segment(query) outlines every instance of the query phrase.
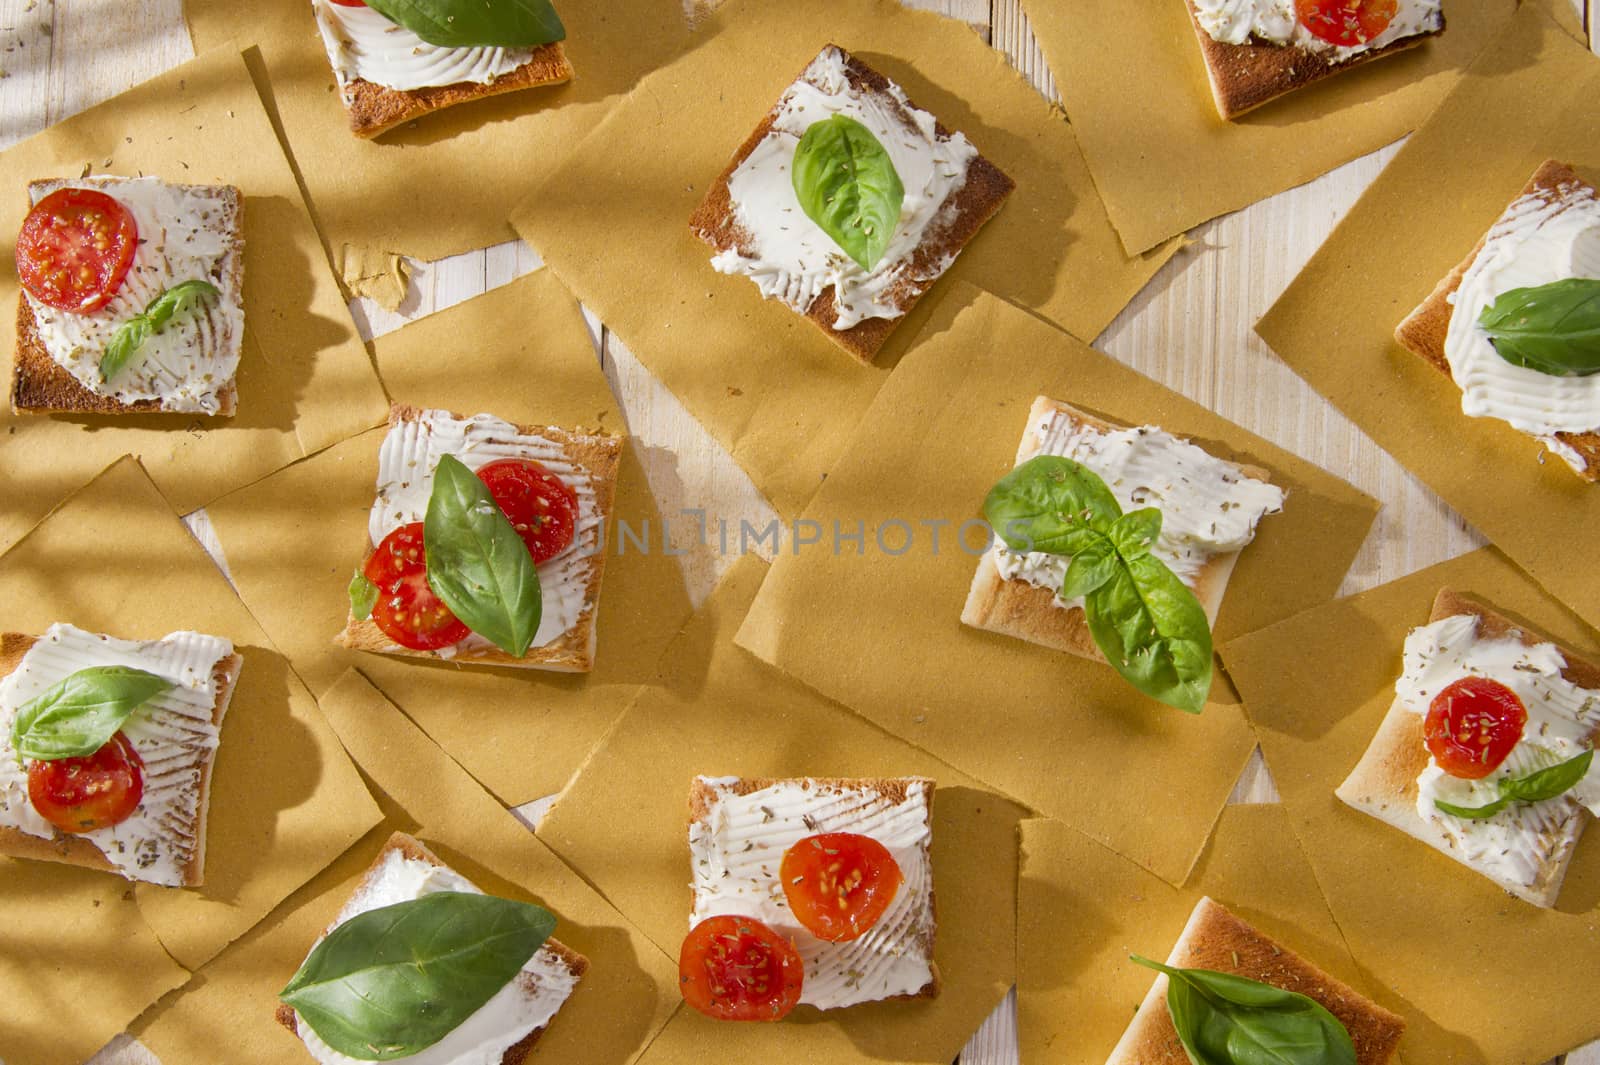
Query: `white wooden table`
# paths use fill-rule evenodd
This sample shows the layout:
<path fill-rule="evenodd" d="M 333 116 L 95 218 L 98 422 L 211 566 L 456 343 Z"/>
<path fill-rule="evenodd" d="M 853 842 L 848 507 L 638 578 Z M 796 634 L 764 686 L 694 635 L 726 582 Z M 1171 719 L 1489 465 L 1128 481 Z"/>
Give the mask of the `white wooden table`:
<path fill-rule="evenodd" d="M 1384 503 L 1376 525 L 1343 586 L 1342 594 L 1357 593 L 1483 544 L 1475 531 L 1299 379 L 1256 338 L 1251 328 L 1393 155 L 1391 146 L 1310 183 L 1197 229 L 1193 246 L 1170 262 L 1096 342 L 1096 346 L 1230 419 L 1343 477 Z M 193 53 L 178 0 L 0 0 L 0 148 L 189 59 Z M 603 326 L 591 319 L 599 359 L 621 402 L 664 514 L 695 506 L 729 519 L 763 524 L 776 515 L 731 459 Z M 360 300 L 351 305 L 357 323 L 369 338 L 509 282 L 541 265 L 536 251 L 515 242 L 431 263 L 411 263 L 412 290 L 399 316 Z M 1017 0 L 903 0 L 965 20 L 1002 52 L 1049 99 L 1057 94 Z M 962 1053 L 962 1065 L 1009 1065 L 1017 1061 L 1013 1005 L 1008 999 Z M 731 560 L 702 550 L 682 558 L 693 602 L 702 601 Z M 154 1056 L 124 1036 L 96 1056 L 91 1065 L 153 1065 Z M 1235 801 L 1271 801 L 1277 798 L 1257 759 L 1239 782 Z M 1600 1065 L 1600 1042 L 1566 1056 L 1566 1065 Z M 203 511 L 188 519 L 199 537 L 217 553 Z M 1600 0 L 1574 0 L 1586 12 L 1600 34 Z M 545 805 L 537 802 L 517 811 L 534 821 Z"/>

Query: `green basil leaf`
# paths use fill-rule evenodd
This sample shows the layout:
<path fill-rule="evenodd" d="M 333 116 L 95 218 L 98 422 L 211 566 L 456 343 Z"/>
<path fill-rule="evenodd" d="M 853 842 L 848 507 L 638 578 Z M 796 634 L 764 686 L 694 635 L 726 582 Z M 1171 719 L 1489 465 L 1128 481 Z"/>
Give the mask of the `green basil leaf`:
<path fill-rule="evenodd" d="M 1054 456 L 1036 456 L 1013 469 L 990 490 L 983 504 L 983 515 L 1012 550 L 1023 553 L 1036 551 L 1070 556 L 1083 550 L 1096 538 L 1084 536 L 1085 531 L 1105 532 L 1122 513 L 1117 500 L 1097 475 L 1073 460 Z"/>
<path fill-rule="evenodd" d="M 1540 802 L 1560 796 L 1578 784 L 1588 773 L 1595 753 L 1590 749 L 1571 759 L 1520 778 L 1501 780 L 1499 786 L 1503 798 L 1528 803 Z"/>
<path fill-rule="evenodd" d="M 100 379 L 108 382 L 115 377 L 155 332 L 148 318 L 140 314 L 126 322 L 118 328 L 106 345 L 99 366 Z"/>
<path fill-rule="evenodd" d="M 1463 819 L 1471 820 L 1484 819 L 1494 816 L 1509 806 L 1512 800 L 1503 797 L 1493 802 L 1479 807 L 1464 807 L 1434 799 L 1434 805 L 1437 810 L 1448 815 Z"/>
<path fill-rule="evenodd" d="M 1072 555 L 1059 594 L 1064 599 L 1085 597 L 1112 579 L 1120 562 L 1110 541 L 1104 537 L 1091 533 L 1092 541 Z"/>
<path fill-rule="evenodd" d="M 445 455 L 437 467 L 424 522 L 426 568 L 429 585 L 460 621 L 507 653 L 517 657 L 524 655 L 538 631 L 542 610 L 542 596 L 536 567 L 524 542 L 494 500 L 486 485 L 456 457 Z"/>
<path fill-rule="evenodd" d="M 1130 560 L 1120 555 L 1121 563 L 1110 580 L 1086 597 L 1086 619 L 1095 642 L 1111 665 L 1136 688 L 1161 702 L 1190 713 L 1201 713 L 1209 693 L 1213 674 L 1212 637 L 1205 611 L 1195 596 L 1159 558 L 1147 553 Z"/>
<path fill-rule="evenodd" d="M 1540 286 L 1514 289 L 1500 295 L 1479 317 L 1479 326 L 1487 333 L 1499 355 L 1508 362 L 1552 376 L 1588 376 L 1600 371 L 1600 279 L 1572 278 Z"/>
<path fill-rule="evenodd" d="M 563 23 L 548 0 L 367 0 L 367 6 L 414 33 L 426 43 L 442 47 L 531 47 L 564 40 L 566 35 Z"/>
<path fill-rule="evenodd" d="M 1347 1028 L 1325 1008 L 1306 996 L 1232 974 L 1168 966 L 1134 955 L 1132 960 L 1169 976 L 1167 1005 L 1181 1042 L 1194 1065 L 1356 1065 L 1356 1052 Z"/>
<path fill-rule="evenodd" d="M 363 913 L 338 926 L 316 946 L 279 996 L 335 1051 L 361 1061 L 384 1061 L 410 1056 L 434 1044 L 472 1015 L 509 983 L 554 931 L 555 918 L 542 907 L 481 894 L 439 892 Z"/>
<path fill-rule="evenodd" d="M 884 256 L 897 226 L 904 200 L 904 188 L 886 149 L 863 124 L 845 115 L 837 114 L 810 125 L 798 144 L 791 169 L 792 185 L 801 208 L 862 270 L 871 271 Z"/>
<path fill-rule="evenodd" d="M 162 331 L 173 317 L 179 314 L 189 314 L 199 309 L 206 300 L 217 297 L 219 293 L 215 287 L 204 280 L 192 279 L 175 285 L 150 302 L 144 311 L 120 326 L 106 346 L 99 367 L 102 380 L 108 381 L 123 369 L 137 351 L 153 336 Z"/>
<path fill-rule="evenodd" d="M 358 621 L 365 620 L 370 617 L 378 596 L 378 587 L 359 570 L 353 576 L 346 590 L 349 598 L 351 615 Z"/>
<path fill-rule="evenodd" d="M 1162 514 L 1157 508 L 1145 508 L 1125 514 L 1116 520 L 1106 532 L 1123 558 L 1131 561 L 1149 553 L 1151 547 L 1159 536 L 1162 525 Z"/>
<path fill-rule="evenodd" d="M 143 670 L 122 666 L 103 666 L 78 670 L 23 706 L 12 723 L 11 742 L 19 758 L 48 761 L 91 755 L 107 743 L 141 705 L 176 686 L 171 681 Z"/>

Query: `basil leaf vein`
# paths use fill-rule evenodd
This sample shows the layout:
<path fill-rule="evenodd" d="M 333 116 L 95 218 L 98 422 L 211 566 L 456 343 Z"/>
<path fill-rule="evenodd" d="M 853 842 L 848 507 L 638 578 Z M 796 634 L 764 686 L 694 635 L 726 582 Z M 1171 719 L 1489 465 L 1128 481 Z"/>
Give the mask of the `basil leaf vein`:
<path fill-rule="evenodd" d="M 542 613 L 542 598 L 537 570 L 526 545 L 495 502 L 486 485 L 457 458 L 445 454 L 437 467 L 423 526 L 428 584 L 460 621 L 510 655 L 523 657 L 537 633 Z"/>
<path fill-rule="evenodd" d="M 1509 363 L 1552 376 L 1587 376 L 1600 372 L 1600 279 L 1571 278 L 1544 285 L 1514 289 L 1502 294 L 1480 314 L 1479 325 L 1489 337 L 1498 355 Z"/>
<path fill-rule="evenodd" d="M 518 973 L 555 929 L 555 917 L 542 907 L 486 895 L 456 892 L 438 892 L 363 913 L 336 927 L 315 948 L 279 995 L 334 1051 L 362 1061 L 385 1061 L 410 1056 L 438 1042 L 484 1005 Z"/>
<path fill-rule="evenodd" d="M 1485 819 L 1494 816 L 1515 802 L 1534 803 L 1558 797 L 1577 785 L 1587 775 L 1595 753 L 1591 749 L 1575 757 L 1520 778 L 1503 778 L 1498 781 L 1499 799 L 1480 807 L 1464 807 L 1434 799 L 1435 808 L 1448 815 L 1471 820 Z"/>
<path fill-rule="evenodd" d="M 99 365 L 101 379 L 108 382 L 121 371 L 144 344 L 179 314 L 190 314 L 199 309 L 206 301 L 220 294 L 215 287 L 205 280 L 193 279 L 179 283 L 152 300 L 145 310 L 120 326 L 107 344 Z"/>
<path fill-rule="evenodd" d="M 11 741 L 19 759 L 50 761 L 90 755 L 105 745 L 141 705 L 176 686 L 170 680 L 137 668 L 122 666 L 99 666 L 76 671 L 21 707 L 12 725 Z"/>
<path fill-rule="evenodd" d="M 563 23 L 548 0 L 367 0 L 367 5 L 388 19 L 411 31 L 428 44 L 443 47 L 532 47 L 564 40 L 566 35 Z"/>
<path fill-rule="evenodd" d="M 351 614 L 359 622 L 370 617 L 378 597 L 378 586 L 357 569 L 347 588 Z"/>
<path fill-rule="evenodd" d="M 904 203 L 904 188 L 887 151 L 867 127 L 847 115 L 837 114 L 808 126 L 796 149 L 791 168 L 791 181 L 801 209 L 862 269 L 871 272 L 887 251 Z"/>
<path fill-rule="evenodd" d="M 1198 1065 L 1355 1065 L 1356 1055 L 1352 1039 L 1343 1024 L 1323 1006 L 1306 996 L 1233 974 L 1168 966 L 1133 954 L 1134 962 L 1168 975 L 1167 1005 L 1175 1028 L 1191 1061 Z"/>

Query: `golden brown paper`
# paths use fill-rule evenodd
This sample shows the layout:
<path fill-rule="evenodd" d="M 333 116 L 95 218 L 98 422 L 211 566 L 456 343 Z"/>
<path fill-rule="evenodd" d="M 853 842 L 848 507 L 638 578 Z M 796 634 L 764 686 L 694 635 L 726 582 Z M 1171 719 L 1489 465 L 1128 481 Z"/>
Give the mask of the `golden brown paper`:
<path fill-rule="evenodd" d="M 363 558 L 383 430 L 373 430 L 225 498 L 208 508 L 241 595 L 314 692 L 322 692 L 352 666 L 362 671 L 489 789 L 512 805 L 555 793 L 633 695 L 633 686 L 651 679 L 661 649 L 690 613 L 678 560 L 662 552 L 660 519 L 633 445 L 625 449 L 614 512 L 636 532 L 649 522 L 650 552 L 621 541 L 612 525 L 599 610 L 596 667 L 590 675 L 468 667 L 353 651 L 333 645 L 349 609 L 345 586 Z M 514 422 L 625 430 L 576 303 L 549 271 L 543 271 L 390 334 L 373 343 L 379 368 L 396 401 L 472 414 L 485 411 Z"/>
<path fill-rule="evenodd" d="M 777 1065 L 889 1060 L 947 1065 L 1013 983 L 1016 825 L 1024 811 L 963 774 L 882 732 L 774 672 L 733 645 L 733 635 L 767 569 L 753 556 L 740 560 L 664 655 L 661 687 L 646 688 L 587 762 L 541 825 L 538 834 L 674 958 L 689 927 L 691 873 L 687 833 L 687 797 L 693 777 L 700 774 L 757 777 L 814 776 L 868 777 L 922 775 L 936 779 L 932 852 L 938 921 L 935 955 L 944 985 L 937 999 L 878 1003 L 822 1013 L 803 1006 L 784 1022 L 769 1025 L 715 1022 L 685 1007 L 641 1060 L 652 1065 L 720 1060 Z"/>
<path fill-rule="evenodd" d="M 1262 627 L 1334 596 L 1375 515 L 1376 503 L 1349 486 L 988 294 L 962 286 L 943 299 L 922 341 L 881 392 L 850 448 L 806 511 L 800 533 L 818 540 L 813 546 L 784 550 L 738 637 L 741 645 L 886 728 L 1013 796 L 1087 833 L 1174 882 L 1183 880 L 1255 744 L 1224 680 L 1212 687 L 1212 705 L 1198 717 L 1160 705 L 1137 692 L 1109 667 L 1013 638 L 964 628 L 959 619 L 988 529 L 980 514 L 985 493 L 1011 468 L 1032 400 L 1041 393 L 1123 424 L 1156 424 L 1227 457 L 1263 467 L 1289 492 L 1283 514 L 1266 517 L 1239 561 L 1215 627 L 1221 638 Z M 1137 780 L 1163 816 L 1125 798 L 1129 780 Z M 861 523 L 866 528 L 864 547 L 833 539 L 836 527 L 849 534 Z"/>
<path fill-rule="evenodd" d="M 409 277 L 405 260 L 400 255 L 344 245 L 341 261 L 341 279 L 353 297 L 366 297 L 392 313 L 398 312 L 409 291 Z"/>
<path fill-rule="evenodd" d="M 1541 583 L 1592 623 L 1600 622 L 1600 570 L 1593 566 L 1589 546 L 1600 517 L 1600 494 L 1530 437 L 1497 420 L 1463 415 L 1460 390 L 1447 376 L 1394 342 L 1393 330 L 1474 247 L 1547 156 L 1571 162 L 1592 181 L 1600 181 L 1600 62 L 1530 4 L 1496 47 L 1471 69 L 1461 86 L 1397 157 L 1259 325 L 1258 332 L 1294 369 Z"/>
<path fill-rule="evenodd" d="M 1482 549 L 1349 599 L 1341 600 L 1223 646 L 1220 653 L 1248 706 L 1270 768 L 1332 910 L 1357 961 L 1379 986 L 1378 1001 L 1406 1017 L 1410 1026 L 1400 1049 L 1409 1061 L 1466 1065 L 1532 1065 L 1600 1036 L 1590 973 L 1600 971 L 1600 833 L 1591 825 L 1572 860 L 1556 910 L 1543 910 L 1509 896 L 1490 880 L 1374 818 L 1343 805 L 1333 792 L 1364 753 L 1393 699 L 1407 631 L 1428 622 L 1435 593 L 1443 586 L 1472 595 L 1594 660 L 1600 660 L 1600 637 L 1549 597 L 1494 549 Z"/>
<path fill-rule="evenodd" d="M 814 0 L 738 0 L 707 21 L 716 34 L 696 51 L 646 79 L 512 215 L 517 229 L 746 470 L 781 514 L 793 517 L 820 484 L 899 356 L 926 320 L 928 303 L 957 279 L 974 281 L 1086 338 L 1098 335 L 1171 254 L 1171 246 L 1136 261 L 1125 259 L 1068 127 L 1040 96 L 964 25 L 885 0 L 845 5 Z M 900 324 L 875 366 L 863 366 L 840 351 L 809 322 L 776 301 L 765 301 L 748 278 L 718 274 L 710 267 L 711 251 L 688 232 L 689 217 L 734 153 L 806 64 L 832 41 L 899 83 L 913 101 L 968 138 L 1017 183 L 1017 190 L 965 250 L 931 295 Z"/>
<path fill-rule="evenodd" d="M 186 0 L 185 11 L 197 51 L 236 41 L 260 45 L 251 67 L 281 134 L 298 166 L 333 260 L 344 244 L 432 260 L 511 239 L 505 219 L 536 177 L 543 174 L 605 114 L 610 98 L 631 88 L 640 77 L 689 44 L 689 29 L 681 0 L 570 0 L 557 4 L 568 35 L 563 47 L 576 72 L 571 83 L 508 93 L 433 113 L 368 142 L 352 134 L 309 0 L 260 0 L 246 11 L 228 0 Z"/>
<path fill-rule="evenodd" d="M 207 961 L 333 860 L 378 820 L 378 809 L 307 691 L 133 459 L 124 459 L 71 498 L 0 559 L 0 597 L 8 630 L 37 634 L 57 620 L 126 638 L 149 639 L 187 628 L 232 639 L 243 659 L 241 675 L 222 729 L 212 780 L 204 886 L 188 890 L 129 883 L 112 874 L 93 873 L 113 898 L 135 900 L 144 921 L 175 962 L 193 969 Z M 50 1010 L 32 1011 L 8 1023 L 22 1027 L 21 1046 L 41 1045 L 56 1035 L 89 1054 L 173 984 L 171 966 L 152 962 L 146 998 L 130 997 L 119 967 L 133 966 L 150 953 L 142 933 L 129 940 L 127 957 L 118 936 L 131 921 L 123 907 L 91 904 L 83 869 L 7 861 L 4 881 L 26 865 L 27 898 L 6 909 L 7 936 L 36 941 L 44 953 L 57 934 L 70 934 L 82 949 L 53 966 L 28 966 L 29 998 L 71 1006 L 70 1024 Z M 138 1008 L 113 1015 L 100 1008 L 99 981 L 110 980 L 112 1004 Z M 9 1041 L 0 1050 L 8 1062 L 46 1060 L 15 1051 Z M 59 890 L 74 900 L 72 906 L 47 900 Z"/>
<path fill-rule="evenodd" d="M 1024 4 L 1112 220 L 1128 249 L 1139 252 L 1212 218 L 1306 182 L 1350 160 L 1393 142 L 1423 121 L 1460 80 L 1464 69 L 1500 32 L 1516 7 L 1516 0 L 1481 0 L 1447 5 L 1448 28 L 1440 38 L 1293 92 L 1229 123 L 1218 116 L 1186 0 L 1093 0 L 1065 3 L 1054 0 L 1030 0 Z"/>
<path fill-rule="evenodd" d="M 136 453 L 174 508 L 181 514 L 383 419 L 384 396 L 327 263 L 293 173 L 278 146 L 240 54 L 221 50 L 197 59 L 0 153 L 0 168 L 7 176 L 0 227 L 8 242 L 0 261 L 0 348 L 14 348 L 14 311 L 19 293 L 11 244 L 29 207 L 26 185 L 29 179 L 80 175 L 88 164 L 97 174 L 152 175 L 173 183 L 234 184 L 243 191 L 246 327 L 238 379 L 238 413 L 230 419 L 182 415 L 104 416 L 16 415 L 0 400 L 0 464 L 7 472 L 4 503 L 0 505 L 0 548 L 16 540 L 61 498 L 124 453 Z M 10 387 L 11 363 L 3 362 L 7 391 Z"/>
<path fill-rule="evenodd" d="M 1274 805 L 1226 807 L 1207 849 L 1187 884 L 1177 888 L 1056 821 L 1032 820 L 1022 822 L 1018 910 L 1018 1035 L 1022 1061 L 1030 1065 L 1104 1065 L 1156 975 L 1128 960 L 1131 953 L 1164 962 L 1201 897 L 1209 896 L 1282 946 L 1366 994 L 1371 988 L 1357 971 L 1283 809 Z"/>
<path fill-rule="evenodd" d="M 163 1001 L 134 1027 L 137 1035 L 167 1065 L 214 1065 L 223 1045 L 229 1065 L 269 1065 L 311 1059 L 273 1019 L 277 996 L 393 831 L 413 834 L 451 866 L 490 894 L 538 902 L 557 915 L 556 938 L 590 959 L 590 968 L 537 1043 L 537 1060 L 618 1065 L 633 1061 L 677 1009 L 676 965 L 472 780 L 375 689 L 352 670 L 323 695 L 322 703 L 336 732 L 377 789 L 385 808 L 384 823 L 331 869 L 281 906 L 268 920 L 200 972 L 191 986 Z"/>

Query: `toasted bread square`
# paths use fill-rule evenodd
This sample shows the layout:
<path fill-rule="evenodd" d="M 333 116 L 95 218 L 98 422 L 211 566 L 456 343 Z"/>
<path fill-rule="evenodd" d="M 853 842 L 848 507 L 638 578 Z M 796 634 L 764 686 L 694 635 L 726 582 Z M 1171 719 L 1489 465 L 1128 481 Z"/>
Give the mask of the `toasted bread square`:
<path fill-rule="evenodd" d="M 164 741 L 159 748 L 148 746 L 136 736 L 129 736 L 145 762 L 144 796 L 135 816 L 159 799 L 171 804 L 159 828 L 166 838 L 156 841 L 163 855 L 177 861 L 179 880 L 166 886 L 196 887 L 203 884 L 211 776 L 217 746 L 202 730 L 195 728 L 193 720 L 167 710 L 159 710 Z M 143 839 L 135 843 L 135 868 L 126 872 L 110 859 L 100 843 L 126 851 L 126 841 L 109 835 L 114 829 L 79 835 L 54 830 L 46 838 L 10 824 L 0 824 L 0 855 L 58 862 L 120 874 L 131 880 L 166 883 L 154 874 L 139 874 L 155 862 L 143 859 Z M 241 669 L 242 657 L 234 652 L 217 659 L 209 668 L 216 692 L 207 724 L 220 731 Z M 5 632 L 0 635 L 0 677 L 9 677 L 22 665 L 24 658 L 41 637 Z M 11 721 L 8 715 L 0 723 L 0 755 L 9 767 L 18 761 L 10 743 Z M 4 784 L 0 782 L 0 816 L 10 820 L 5 810 Z M 159 664 L 147 664 L 151 671 L 160 672 Z M 65 678 L 70 670 L 50 682 Z"/>
<path fill-rule="evenodd" d="M 329 8 L 330 0 L 311 0 L 320 33 L 347 113 L 351 132 L 365 139 L 373 139 L 398 126 L 452 106 L 507 93 L 570 81 L 574 73 L 560 41 L 532 48 L 525 62 L 487 81 L 466 80 L 446 85 L 406 89 L 393 88 L 357 75 L 340 62 L 340 52 L 356 48 L 344 35 L 336 8 Z M 420 49 L 433 49 L 409 30 L 391 23 L 384 32 L 411 38 Z M 482 52 L 490 49 L 464 48 L 452 50 L 464 53 Z M 373 18 L 376 12 L 356 17 Z"/>
<path fill-rule="evenodd" d="M 1062 606 L 1054 589 L 1037 586 L 1020 578 L 1008 579 L 999 572 L 993 548 L 981 556 L 960 619 L 963 624 L 1102 662 L 1106 660 L 1094 641 L 1082 606 Z M 1095 417 L 1062 402 L 1039 395 L 1029 410 L 1027 426 L 1017 451 L 1016 466 L 1040 454 L 1043 440 L 1037 428 L 1042 420 L 1059 413 L 1073 422 L 1104 432 L 1126 428 Z M 1209 622 L 1213 626 L 1240 551 L 1212 555 L 1201 569 L 1192 588 L 1205 611 Z M 1269 472 L 1254 466 L 1238 465 L 1241 474 L 1257 481 L 1269 481 Z"/>
<path fill-rule="evenodd" d="M 1236 975 L 1304 995 L 1322 1005 L 1345 1026 L 1355 1047 L 1357 1065 L 1384 1065 L 1392 1059 L 1405 1027 L 1404 1019 L 1379 1005 L 1250 926 L 1209 897 L 1201 897 L 1165 963 L 1176 968 L 1203 969 Z M 1189 1065 L 1190 1060 L 1180 1041 L 1166 1003 L 1167 975 L 1159 973 L 1106 1065 Z"/>
<path fill-rule="evenodd" d="M 835 329 L 838 312 L 835 287 L 824 287 L 803 313 L 833 342 L 863 362 L 870 362 L 905 315 L 948 268 L 981 226 L 998 211 L 1015 186 L 1010 178 L 980 154 L 970 161 L 965 180 L 933 213 L 936 219 L 923 234 L 921 242 L 905 257 L 877 264 L 872 276 L 879 276 L 903 263 L 910 263 L 882 297 L 900 312 L 895 318 L 867 317 L 848 329 Z M 689 221 L 692 232 L 717 252 L 753 256 L 756 237 L 739 222 L 730 190 L 730 180 L 775 128 L 791 86 L 737 151 L 730 163 L 713 184 Z M 833 53 L 842 56 L 851 93 L 868 99 L 912 128 L 918 127 L 917 116 L 932 120 L 932 116 L 915 108 L 893 82 L 835 45 L 829 45 L 795 82 L 805 82 L 817 64 Z M 934 119 L 935 138 L 943 142 L 954 135 Z"/>
<path fill-rule="evenodd" d="M 101 415 L 164 413 L 198 413 L 187 406 L 170 406 L 161 400 L 144 399 L 125 402 L 85 385 L 52 356 L 43 339 L 37 311 L 24 290 L 19 292 L 10 405 L 15 413 Z M 222 236 L 227 246 L 209 278 L 222 294 L 222 300 L 242 304 L 244 263 L 243 197 L 238 187 L 173 184 L 167 186 L 215 211 L 215 217 L 207 219 L 207 230 Z M 51 192 L 68 187 L 95 189 L 116 197 L 119 186 L 126 186 L 138 179 L 105 176 L 76 179 L 40 179 L 29 183 L 30 202 L 35 204 Z M 237 382 L 231 377 L 216 390 L 217 417 L 231 417 L 237 409 Z M 142 233 L 132 270 L 142 269 L 144 256 L 156 254 L 153 235 Z M 237 333 L 223 336 L 223 349 L 236 356 L 242 348 L 242 336 Z M 126 318 L 145 309 L 140 306 L 126 308 Z"/>
<path fill-rule="evenodd" d="M 391 856 L 397 854 L 409 861 L 422 862 L 445 869 L 450 867 L 412 836 L 396 831 L 389 839 L 354 890 L 357 897 L 371 888 Z M 589 967 L 589 960 L 552 937 L 541 947 L 534 960 L 548 963 L 565 969 L 575 983 L 585 975 Z M 523 1065 L 533 1052 L 534 1047 L 547 1028 L 548 1024 L 535 1028 L 505 1050 L 498 1065 Z M 279 1003 L 275 1012 L 276 1021 L 302 1040 L 297 1013 L 290 1005 Z M 539 992 L 539 977 L 525 968 L 516 978 L 520 986 L 531 997 Z M 324 932 L 324 937 L 341 923 L 372 907 L 353 908 L 348 903 L 345 910 Z"/>
<path fill-rule="evenodd" d="M 1194 0 L 1185 0 L 1204 60 L 1211 90 L 1219 115 L 1225 120 L 1232 120 L 1294 90 L 1395 53 L 1417 47 L 1426 40 L 1443 34 L 1445 26 L 1442 14 L 1439 28 L 1400 38 L 1384 46 L 1367 50 L 1342 61 L 1333 53 L 1252 38 L 1242 45 L 1215 40 L 1201 25 Z"/>
<path fill-rule="evenodd" d="M 574 621 L 556 637 L 540 645 L 530 647 L 524 656 L 515 658 L 482 638 L 471 636 L 454 647 L 433 651 L 410 650 L 394 643 L 371 618 L 357 619 L 352 612 L 336 642 L 351 649 L 462 663 L 567 672 L 587 672 L 592 670 L 596 651 L 596 626 L 605 559 L 605 526 L 611 513 L 623 443 L 622 437 L 545 426 L 516 425 L 517 435 L 537 437 L 558 447 L 562 460 L 586 472 L 593 495 L 593 519 L 586 522 L 583 493 L 579 492 L 580 510 L 574 549 L 540 565 L 541 579 L 547 581 L 551 566 L 571 567 L 572 579 L 582 587 L 582 606 Z M 437 413 L 403 405 L 393 405 L 390 415 L 391 432 L 403 423 L 423 421 Z M 358 572 L 377 547 L 370 533 Z M 465 416 L 449 413 L 449 417 L 461 422 Z"/>
<path fill-rule="evenodd" d="M 1542 832 L 1537 845 L 1542 861 L 1534 884 L 1519 884 L 1465 855 L 1440 828 L 1418 814 L 1418 778 L 1431 759 L 1424 740 L 1424 715 L 1407 710 L 1396 697 L 1360 762 L 1334 792 L 1344 803 L 1402 831 L 1490 879 L 1512 894 L 1545 909 L 1554 906 L 1574 851 L 1588 820 L 1588 813 L 1579 807 L 1567 820 Z M 1448 589 L 1441 589 L 1435 600 L 1429 623 L 1464 614 L 1478 618 L 1478 634 L 1485 639 L 1515 638 L 1528 646 L 1550 642 L 1485 606 Z M 1566 663 L 1562 676 L 1579 687 L 1600 689 L 1600 669 L 1561 647 Z M 1591 744 L 1600 742 L 1599 726 L 1590 737 Z"/>
<path fill-rule="evenodd" d="M 801 1002 L 829 1010 L 874 1001 L 938 997 L 941 979 L 933 957 L 937 921 L 930 855 L 934 781 L 926 778 L 695 778 L 689 796 L 689 840 L 696 860 L 691 891 L 691 925 L 726 912 L 760 919 L 794 942 L 806 967 Z M 908 810 L 922 837 L 911 847 L 898 847 L 904 880 L 895 901 L 870 933 L 849 942 L 827 943 L 810 934 L 792 915 L 776 878 L 784 851 L 803 838 L 821 833 L 848 832 L 867 835 L 895 851 L 890 831 L 906 832 L 906 816 L 894 821 L 893 814 Z M 915 987 L 900 993 L 873 994 L 865 981 L 894 963 L 916 973 Z M 738 824 L 753 821 L 759 824 L 759 837 L 734 841 L 717 832 L 719 823 Z M 846 997 L 847 1001 L 820 1005 L 813 995 Z M 754 797 L 756 818 L 739 814 Z"/>
<path fill-rule="evenodd" d="M 1452 374 L 1445 353 L 1445 343 L 1454 309 L 1453 297 L 1487 241 L 1487 233 L 1471 251 L 1395 329 L 1395 338 L 1402 347 L 1422 358 L 1448 377 Z M 1511 203 L 1534 195 L 1553 203 L 1569 195 L 1574 188 L 1595 189 L 1569 165 L 1553 160 L 1545 160 Z M 1582 470 L 1573 469 L 1578 476 L 1591 483 L 1600 479 L 1600 426 L 1595 431 L 1555 433 L 1556 438 L 1579 455 L 1585 464 Z"/>

